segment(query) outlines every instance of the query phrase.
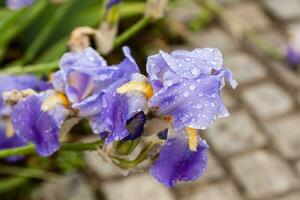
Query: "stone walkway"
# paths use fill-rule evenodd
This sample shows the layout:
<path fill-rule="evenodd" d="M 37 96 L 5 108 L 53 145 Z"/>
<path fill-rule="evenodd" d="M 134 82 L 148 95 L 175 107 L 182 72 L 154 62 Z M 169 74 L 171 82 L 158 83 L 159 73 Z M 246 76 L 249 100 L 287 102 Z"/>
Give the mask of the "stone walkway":
<path fill-rule="evenodd" d="M 300 200 L 300 80 L 300 73 L 290 70 L 285 64 L 267 58 L 251 44 L 241 44 L 232 38 L 224 26 L 216 24 L 201 32 L 190 33 L 187 43 L 183 48 L 191 48 L 208 46 L 220 48 L 224 52 L 225 65 L 232 70 L 239 83 L 238 89 L 234 91 L 229 90 L 224 92 L 224 98 L 232 114 L 229 118 L 220 120 L 201 135 L 208 140 L 210 146 L 208 170 L 204 177 L 198 181 L 185 184 L 180 184 L 173 189 L 168 189 L 158 183 L 147 173 L 137 173 L 125 178 L 115 172 L 94 153 L 90 153 L 86 156 L 88 168 L 92 170 L 91 175 L 97 181 L 91 185 L 100 190 L 102 196 L 109 200 L 247 200 Z M 283 45 L 285 41 L 284 30 L 296 31 L 300 32 L 300 0 L 219 0 L 233 13 L 257 30 L 275 45 Z M 186 15 L 197 12 L 186 8 Z M 197 6 L 186 5 L 193 9 L 197 9 Z"/>

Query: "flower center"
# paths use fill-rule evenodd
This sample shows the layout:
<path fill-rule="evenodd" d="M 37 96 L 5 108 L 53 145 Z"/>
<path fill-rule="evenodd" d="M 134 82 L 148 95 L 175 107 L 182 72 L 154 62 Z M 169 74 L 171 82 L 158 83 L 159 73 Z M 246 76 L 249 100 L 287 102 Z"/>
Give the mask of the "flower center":
<path fill-rule="evenodd" d="M 62 105 L 66 107 L 68 107 L 70 104 L 66 96 L 62 93 L 60 93 L 56 92 L 55 94 L 51 95 L 47 98 L 45 100 L 42 104 L 41 109 L 43 111 L 47 111 L 51 110 L 57 106 L 58 104 Z"/>
<path fill-rule="evenodd" d="M 153 95 L 153 89 L 151 85 L 149 83 L 140 81 L 130 81 L 130 82 L 123 84 L 121 87 L 117 88 L 117 92 L 121 94 L 123 94 L 130 91 L 138 91 L 144 93 L 147 98 L 148 99 L 152 97 Z"/>

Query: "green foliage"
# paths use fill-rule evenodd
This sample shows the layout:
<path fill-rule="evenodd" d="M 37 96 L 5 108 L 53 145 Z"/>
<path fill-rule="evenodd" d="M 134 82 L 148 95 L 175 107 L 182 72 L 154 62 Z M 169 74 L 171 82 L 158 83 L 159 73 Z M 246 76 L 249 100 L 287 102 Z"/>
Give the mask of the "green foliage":
<path fill-rule="evenodd" d="M 82 157 L 82 154 L 78 152 L 68 151 L 62 151 L 58 153 L 56 160 L 56 165 L 61 171 L 66 172 L 70 172 L 83 167 L 84 165 L 84 161 Z"/>

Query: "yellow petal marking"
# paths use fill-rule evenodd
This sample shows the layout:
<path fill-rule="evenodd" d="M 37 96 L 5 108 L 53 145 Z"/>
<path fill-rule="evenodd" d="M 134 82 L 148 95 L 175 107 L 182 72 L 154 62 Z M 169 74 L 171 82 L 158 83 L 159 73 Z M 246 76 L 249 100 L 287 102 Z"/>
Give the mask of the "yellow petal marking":
<path fill-rule="evenodd" d="M 67 107 L 69 106 L 69 102 L 66 96 L 62 93 L 55 93 L 55 94 L 50 96 L 47 98 L 46 99 L 42 104 L 41 109 L 43 111 L 48 111 L 54 108 L 55 106 L 59 104 L 64 106 Z"/>
<path fill-rule="evenodd" d="M 199 142 L 196 129 L 191 128 L 187 127 L 185 130 L 185 131 L 188 135 L 189 143 L 189 149 L 192 151 L 197 151 L 198 144 Z"/>
<path fill-rule="evenodd" d="M 127 92 L 135 90 L 144 93 L 147 98 L 148 99 L 153 96 L 153 91 L 152 87 L 149 83 L 145 82 L 137 81 L 130 81 L 130 82 L 123 84 L 121 87 L 117 88 L 117 92 L 121 94 L 123 94 Z"/>
<path fill-rule="evenodd" d="M 8 120 L 6 123 L 6 137 L 9 138 L 13 137 L 15 133 L 14 130 L 11 120 Z"/>

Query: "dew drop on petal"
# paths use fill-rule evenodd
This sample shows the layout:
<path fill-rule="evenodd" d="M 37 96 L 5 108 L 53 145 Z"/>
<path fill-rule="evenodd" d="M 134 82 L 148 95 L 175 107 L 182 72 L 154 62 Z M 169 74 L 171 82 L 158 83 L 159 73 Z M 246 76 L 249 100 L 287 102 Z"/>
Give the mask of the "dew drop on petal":
<path fill-rule="evenodd" d="M 196 76 L 200 74 L 200 69 L 195 67 L 191 69 L 191 73 Z"/>

